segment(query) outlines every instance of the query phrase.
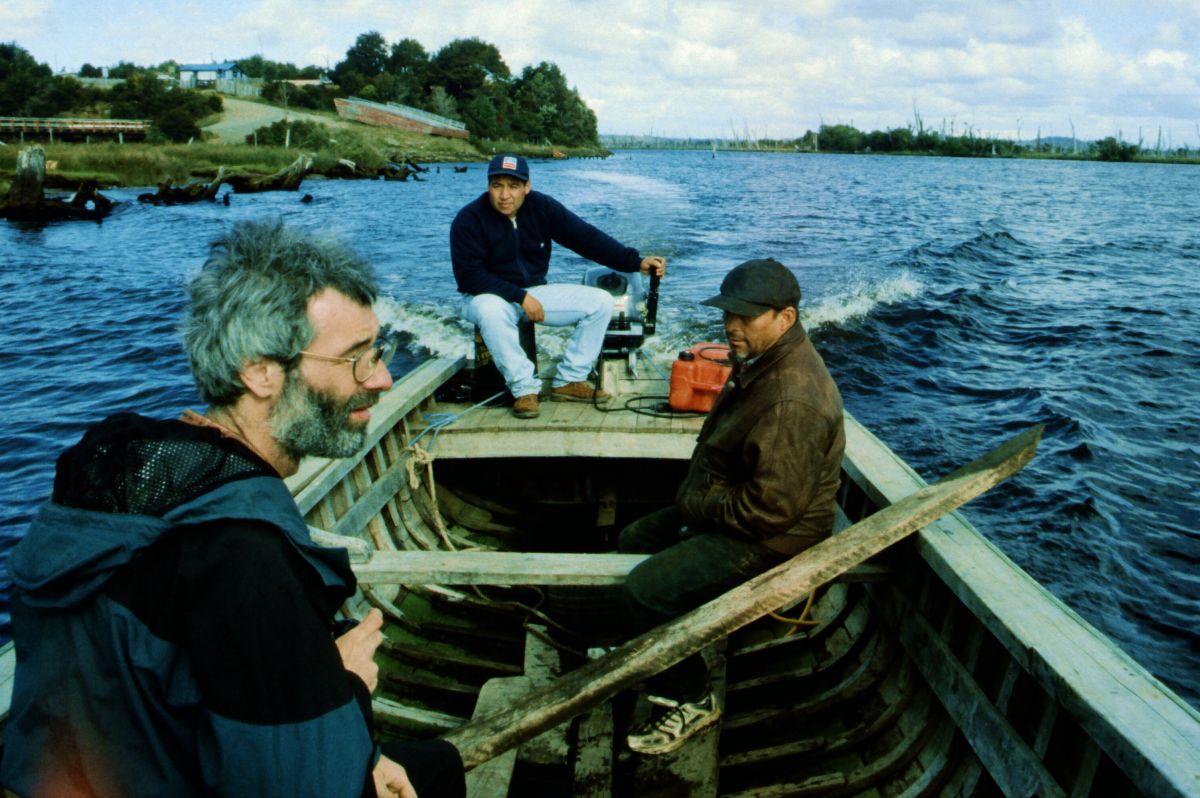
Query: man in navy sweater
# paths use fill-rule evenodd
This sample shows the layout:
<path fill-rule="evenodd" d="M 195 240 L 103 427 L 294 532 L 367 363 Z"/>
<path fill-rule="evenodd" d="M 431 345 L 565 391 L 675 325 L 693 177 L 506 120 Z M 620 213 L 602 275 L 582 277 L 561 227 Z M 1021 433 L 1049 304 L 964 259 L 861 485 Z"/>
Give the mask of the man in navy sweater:
<path fill-rule="evenodd" d="M 489 164 L 487 191 L 460 210 L 451 226 L 450 241 L 452 265 L 457 285 L 463 295 L 462 316 L 477 326 L 515 401 L 511 412 L 520 419 L 537 417 L 540 383 L 534 367 L 520 346 L 517 324 L 524 318 L 551 326 L 575 326 L 552 383 L 550 398 L 557 401 L 606 401 L 610 395 L 586 382 L 599 353 L 613 309 L 612 296 L 602 289 L 581 285 L 547 284 L 546 277 L 554 241 L 589 259 L 619 271 L 665 274 L 666 260 L 658 256 L 642 257 L 637 250 L 626 246 L 584 221 L 547 194 L 531 191 L 528 163 L 522 156 L 496 155 Z"/>

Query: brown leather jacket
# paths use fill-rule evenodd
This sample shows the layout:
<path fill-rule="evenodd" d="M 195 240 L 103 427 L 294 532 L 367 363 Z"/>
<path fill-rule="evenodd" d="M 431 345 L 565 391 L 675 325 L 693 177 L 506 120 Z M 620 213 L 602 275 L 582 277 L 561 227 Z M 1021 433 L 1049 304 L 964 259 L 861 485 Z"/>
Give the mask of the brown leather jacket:
<path fill-rule="evenodd" d="M 746 368 L 735 366 L 733 377 L 718 398 L 701 431 L 688 471 L 675 499 L 689 531 L 714 532 L 755 538 L 779 553 L 792 555 L 831 535 L 834 519 L 834 505 L 845 444 L 842 401 L 839 391 L 799 321 L 777 343 Z"/>

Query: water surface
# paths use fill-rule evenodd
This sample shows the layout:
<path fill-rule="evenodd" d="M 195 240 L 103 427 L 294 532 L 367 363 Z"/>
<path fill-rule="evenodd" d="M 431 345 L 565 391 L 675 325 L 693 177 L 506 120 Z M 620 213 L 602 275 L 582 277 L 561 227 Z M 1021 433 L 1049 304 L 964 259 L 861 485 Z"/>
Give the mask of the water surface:
<path fill-rule="evenodd" d="M 721 339 L 718 314 L 695 303 L 715 292 L 724 273 L 743 259 L 772 256 L 794 268 L 802 284 L 804 318 L 845 396 L 847 408 L 929 479 L 941 475 L 1035 422 L 1048 427 L 1038 458 L 1017 477 L 968 507 L 969 518 L 1009 556 L 1194 704 L 1200 704 L 1200 531 L 1195 494 L 1200 443 L 1200 169 L 1167 165 L 802 155 L 621 152 L 611 159 L 534 163 L 533 184 L 644 253 L 664 253 L 671 261 L 660 304 L 660 334 L 648 348 L 664 361 L 695 341 Z M 4 558 L 50 489 L 54 457 L 90 424 L 119 409 L 167 417 L 198 403 L 177 338 L 186 280 L 202 264 L 208 243 L 239 219 L 277 216 L 296 226 L 340 234 L 373 262 L 383 278 L 382 316 L 410 334 L 398 371 L 432 354 L 468 351 L 448 259 L 448 227 L 455 211 L 483 190 L 483 167 L 474 163 L 464 175 L 444 165 L 420 183 L 309 181 L 310 205 L 294 194 L 233 195 L 231 203 L 164 208 L 137 205 L 135 189 L 110 192 L 125 204 L 105 222 L 23 227 L 0 222 L 0 412 L 0 549 Z M 560 249 L 550 276 L 557 281 L 577 281 L 586 263 Z M 539 334 L 545 349 L 560 345 L 553 334 Z"/>

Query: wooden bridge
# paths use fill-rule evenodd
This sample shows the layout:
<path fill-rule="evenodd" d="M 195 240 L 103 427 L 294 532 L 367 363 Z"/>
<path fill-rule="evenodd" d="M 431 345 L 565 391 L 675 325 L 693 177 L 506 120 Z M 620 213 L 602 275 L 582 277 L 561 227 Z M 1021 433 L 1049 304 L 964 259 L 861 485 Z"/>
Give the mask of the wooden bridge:
<path fill-rule="evenodd" d="M 47 139 L 51 142 L 58 141 L 90 141 L 94 138 L 115 139 L 123 143 L 127 140 L 140 141 L 144 139 L 152 123 L 148 120 L 119 119 L 47 118 L 0 116 L 0 139 L 18 139 L 23 143 L 27 137 L 38 139 Z"/>

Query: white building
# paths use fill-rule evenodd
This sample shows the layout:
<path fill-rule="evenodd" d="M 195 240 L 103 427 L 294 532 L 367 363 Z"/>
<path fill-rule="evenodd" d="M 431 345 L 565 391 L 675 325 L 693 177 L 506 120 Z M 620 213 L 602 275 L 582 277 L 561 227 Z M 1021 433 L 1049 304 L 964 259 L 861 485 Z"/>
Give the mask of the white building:
<path fill-rule="evenodd" d="M 187 88 L 210 87 L 220 80 L 244 80 L 246 77 L 235 62 L 225 62 L 221 63 L 199 64 L 181 64 L 178 69 L 178 77 L 180 86 Z"/>

